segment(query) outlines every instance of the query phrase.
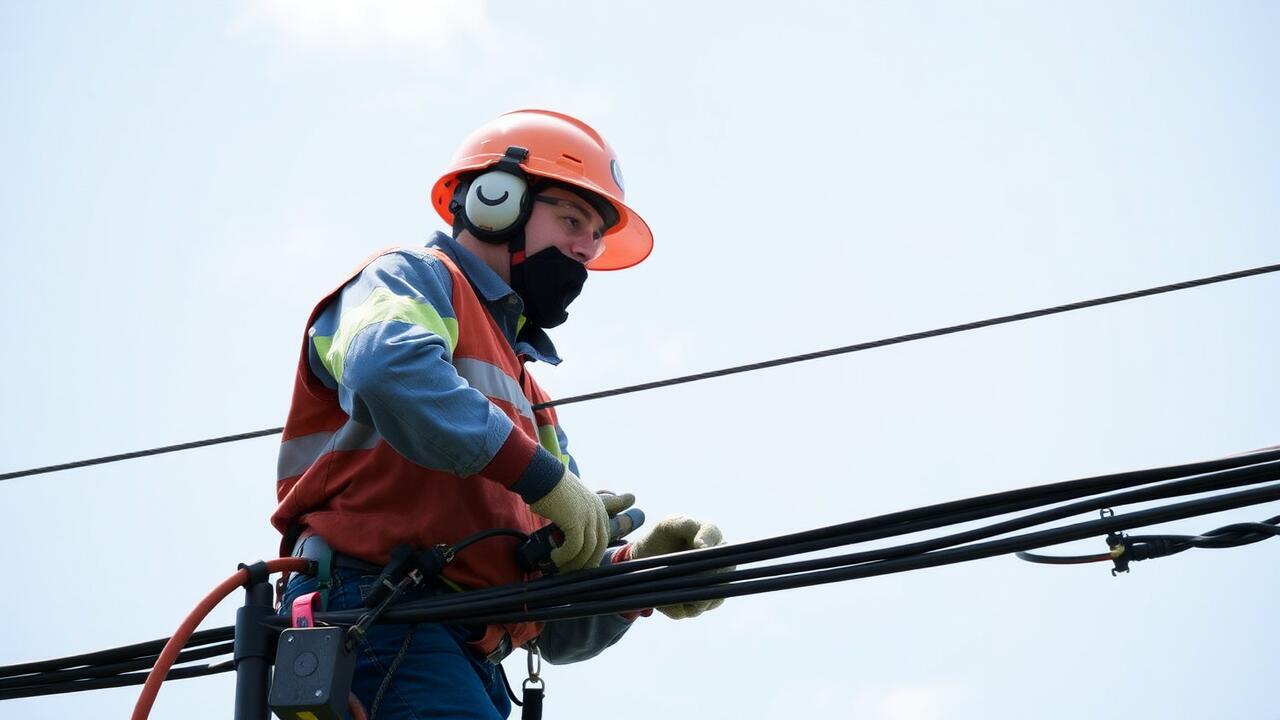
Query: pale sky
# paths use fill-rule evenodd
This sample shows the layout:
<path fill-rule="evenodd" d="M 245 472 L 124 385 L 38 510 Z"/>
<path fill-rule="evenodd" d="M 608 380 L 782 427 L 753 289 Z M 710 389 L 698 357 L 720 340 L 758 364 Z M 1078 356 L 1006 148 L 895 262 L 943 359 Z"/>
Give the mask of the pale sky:
<path fill-rule="evenodd" d="M 653 227 L 657 249 L 639 268 L 594 276 L 555 339 L 566 363 L 533 371 L 558 396 L 781 356 L 1279 262 L 1280 96 L 1276 7 L 1267 3 L 680 3 L 235 1 L 223 3 L 0 3 L 0 254 L 5 264 L 0 472 L 283 424 L 304 323 L 313 303 L 370 252 L 443 229 L 426 196 L 458 142 L 474 127 L 507 110 L 540 106 L 578 115 L 601 131 L 621 156 L 631 203 Z M 1280 278 L 1268 276 L 1000 328 L 564 408 L 560 415 L 588 485 L 635 493 L 650 519 L 681 512 L 717 522 L 731 541 L 755 539 L 991 491 L 1219 456 L 1280 442 L 1273 314 Z M 1045 568 L 1006 558 L 735 600 L 695 621 L 648 618 L 597 660 L 547 670 L 547 718 L 1126 718 L 1260 717 L 1274 709 L 1276 542 L 1141 563 L 1117 579 L 1102 565 Z M 9 591 L 0 596 L 0 666 L 169 636 L 192 606 L 240 563 L 273 556 L 275 438 L 0 483 L 0 541 L 11 564 Z M 0 718 L 124 717 L 133 708 L 138 687 L 0 703 Z M 227 718 L 232 710 L 233 675 L 166 683 L 151 717 Z M 1271 505 L 1145 529 L 1190 533 L 1278 514 Z M 231 624 L 239 594 L 219 608 L 204 626 Z M 1100 553 L 1102 538 L 1058 550 Z M 517 684 L 525 662 L 519 652 L 507 664 Z"/>

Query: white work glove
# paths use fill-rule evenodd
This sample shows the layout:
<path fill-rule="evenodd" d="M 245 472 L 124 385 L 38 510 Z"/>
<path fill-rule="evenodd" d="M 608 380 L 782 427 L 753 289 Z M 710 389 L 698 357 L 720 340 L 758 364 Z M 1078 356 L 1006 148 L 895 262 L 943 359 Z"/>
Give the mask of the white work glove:
<path fill-rule="evenodd" d="M 724 543 L 720 529 L 712 523 L 700 521 L 684 516 L 671 516 L 660 521 L 647 535 L 632 543 L 631 554 L 632 560 L 677 552 L 717 546 Z M 682 619 L 695 617 L 708 610 L 714 609 L 723 604 L 723 599 L 712 599 L 657 607 L 659 611 L 673 619 Z M 734 566 L 715 569 L 710 572 L 727 572 L 733 570 Z"/>
<path fill-rule="evenodd" d="M 562 573 L 599 565 L 608 542 L 608 516 L 601 497 L 585 487 L 567 467 L 562 477 L 547 495 L 529 506 L 533 512 L 549 520 L 559 527 L 564 537 L 562 544 L 551 552 L 551 560 Z"/>

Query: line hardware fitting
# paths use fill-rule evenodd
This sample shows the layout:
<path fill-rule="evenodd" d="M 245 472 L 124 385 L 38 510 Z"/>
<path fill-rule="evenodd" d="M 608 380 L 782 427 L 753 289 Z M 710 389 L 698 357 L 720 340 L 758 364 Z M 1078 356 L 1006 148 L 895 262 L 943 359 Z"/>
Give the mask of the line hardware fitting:
<path fill-rule="evenodd" d="M 1249 269 L 1039 309 L 866 342 L 769 360 L 572 396 L 534 405 L 533 409 L 542 409 L 650 390 L 857 352 L 1063 313 L 1280 271 L 1280 263 Z M 40 467 L 0 474 L 0 481 L 198 448 L 279 434 L 283 432 L 283 426 L 266 429 Z"/>

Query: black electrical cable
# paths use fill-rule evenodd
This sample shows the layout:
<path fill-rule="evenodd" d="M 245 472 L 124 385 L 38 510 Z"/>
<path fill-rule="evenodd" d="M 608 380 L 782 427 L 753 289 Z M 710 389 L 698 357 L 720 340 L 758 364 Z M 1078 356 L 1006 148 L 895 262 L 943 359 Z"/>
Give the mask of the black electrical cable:
<path fill-rule="evenodd" d="M 538 591 L 532 584 L 516 598 L 492 600 L 485 602 L 455 602 L 451 608 L 448 604 L 428 600 L 415 603 L 420 607 L 433 609 L 441 613 L 440 620 L 460 620 L 479 612 L 500 611 L 514 602 L 525 608 L 553 605 L 568 598 L 574 601 L 601 599 L 720 583 L 730 580 L 748 580 L 877 561 L 883 561 L 940 549 L 1009 532 L 1074 514 L 1100 503 L 1051 511 L 945 537 L 885 549 L 737 571 L 727 574 L 707 575 L 708 566 L 741 562 L 758 561 L 759 557 L 745 558 L 741 557 L 703 561 L 695 564 L 645 572 L 612 582 L 597 581 L 595 587 L 578 586 L 568 592 Z M 1273 472 L 1267 480 L 1280 479 Z M 1148 497 L 1135 498 L 1134 502 L 1152 498 Z M 691 557 L 706 551 L 686 554 Z M 1109 499 L 1103 502 L 1118 504 Z M 689 577 L 696 573 L 701 577 Z"/>
<path fill-rule="evenodd" d="M 1107 540 L 1115 544 L 1111 552 L 1095 555 L 1060 556 L 1026 552 L 1015 553 L 1019 559 L 1042 564 L 1079 564 L 1119 560 L 1123 563 L 1168 556 L 1194 548 L 1217 549 L 1243 546 L 1280 536 L 1280 515 L 1257 523 L 1237 523 L 1219 528 L 1196 536 L 1159 534 L 1160 535 L 1118 536 Z"/>
<path fill-rule="evenodd" d="M 0 700 L 61 694 L 145 684 L 149 672 L 137 672 L 102 678 L 97 678 L 59 684 L 0 690 Z M 166 676 L 166 681 L 199 677 L 235 670 L 232 660 L 214 664 L 173 668 Z"/>
<path fill-rule="evenodd" d="M 733 580 L 755 579 L 897 558 L 939 550 L 1020 530 L 1099 509 L 1201 493 L 1280 479 L 1280 466 L 1271 466 L 1261 473 L 1241 474 L 1229 479 L 1195 478 L 1160 486 L 1093 498 L 974 529 L 885 549 L 859 552 L 811 560 L 774 565 L 735 572 Z M 724 577 L 702 574 L 698 577 L 687 577 L 690 572 L 704 573 L 713 568 L 693 569 L 685 566 L 679 576 L 654 582 L 660 571 L 628 576 L 628 586 L 621 590 L 611 587 L 603 591 L 592 592 L 584 588 L 575 588 L 574 600 L 607 599 L 628 592 L 648 592 L 722 582 Z M 766 558 L 756 555 L 751 557 L 737 557 L 734 564 L 757 562 Z M 527 592 L 527 602 L 534 605 L 539 599 Z M 851 538 L 847 544 L 866 542 L 859 538 Z M 803 549 L 791 548 L 794 552 L 787 554 L 802 554 Z M 920 531 L 913 529 L 901 535 Z M 1229 473 L 1243 473 L 1236 469 Z M 712 564 L 704 561 L 701 566 Z"/>
<path fill-rule="evenodd" d="M 97 665 L 140 658 L 149 658 L 154 661 L 170 638 L 166 637 L 159 639 L 98 651 L 48 660 L 36 661 L 0 667 L 0 678 L 12 677 L 29 674 L 76 668 L 83 666 Z M 195 632 L 184 647 L 191 648 L 207 644 L 229 641 L 234 638 L 234 628 L 229 626 Z"/>
<path fill-rule="evenodd" d="M 613 597 L 623 593 L 663 590 L 719 582 L 718 576 L 691 577 L 727 565 L 739 565 L 919 532 L 942 525 L 955 524 L 1023 509 L 1015 506 L 1005 506 L 989 512 L 964 514 L 843 535 L 835 539 L 745 551 L 741 548 L 758 543 L 726 546 L 677 555 L 652 558 L 666 565 L 638 572 L 634 561 L 575 575 L 580 579 L 567 588 L 543 580 L 497 588 L 502 594 L 484 595 L 485 591 L 439 596 L 400 607 L 427 607 L 440 612 L 470 613 L 500 610 L 513 601 L 527 608 L 571 598 L 577 600 Z M 998 535 L 1105 507 L 1164 499 L 1280 479 L 1280 462 L 1263 466 L 1240 468 L 1152 487 L 1095 498 L 965 532 L 887 549 L 737 571 L 733 579 L 749 579 L 891 558 L 928 551 Z"/>
<path fill-rule="evenodd" d="M 1018 552 L 1015 557 L 1030 562 L 1041 564 L 1066 565 L 1077 564 L 1083 564 L 1112 561 L 1115 557 L 1111 552 L 1088 555 L 1062 556 L 1053 556 L 1027 552 Z"/>
<path fill-rule="evenodd" d="M 852 534 L 881 530 L 916 532 L 942 523 L 951 524 L 989 515 L 1004 513 L 1108 490 L 1180 477 L 1241 468 L 1250 472 L 1258 465 L 1280 459 L 1280 450 L 1262 450 L 1230 457 L 1166 467 L 1125 472 L 1008 491 L 865 519 L 771 539 L 700 551 L 696 556 L 659 557 L 612 566 L 587 573 L 577 573 L 540 580 L 529 584 L 482 590 L 444 597 L 466 604 L 515 592 L 523 594 L 535 589 L 564 586 L 570 593 L 601 588 L 600 580 L 618 574 L 661 568 L 671 575 L 698 572 L 718 564 L 735 564 L 773 558 L 776 554 L 749 556 L 725 553 L 730 549 L 746 552 L 772 551 L 775 546 L 784 545 L 789 549 L 781 554 L 796 554 L 831 546 L 834 538 L 844 545 Z M 121 648 L 59 659 L 0 668 L 0 677 L 99 663 L 158 653 L 167 639 L 160 639 Z M 186 647 L 232 638 L 232 627 L 223 627 L 197 633 Z M 693 563 L 686 571 L 677 569 L 673 572 L 665 568 Z"/>
<path fill-rule="evenodd" d="M 632 393 L 845 354 L 952 334 L 1160 294 L 1280 271 L 1280 264 L 1275 264 L 1061 305 L 846 346 L 672 378 L 568 397 L 534 405 L 535 410 Z M 4 473 L 0 473 L 0 481 L 125 460 L 279 434 L 284 428 L 271 428 L 261 430 L 95 458 Z"/>
<path fill-rule="evenodd" d="M 573 592 L 602 586 L 609 577 L 646 571 L 646 578 L 656 579 L 691 574 L 726 565 L 747 563 L 906 534 L 1096 494 L 1103 490 L 1120 489 L 1213 468 L 1227 468 L 1179 482 L 1186 492 L 1200 492 L 1273 479 L 1280 451 L 1267 451 L 1174 467 L 1129 472 L 1015 490 L 904 511 L 769 539 L 718 547 L 678 556 L 660 556 L 601 568 L 587 573 L 579 573 L 430 599 L 433 606 L 472 604 L 481 601 L 517 595 L 525 602 L 532 599 L 530 594 L 550 588 L 573 587 Z M 1161 492 L 1171 497 L 1175 490 L 1158 490 L 1145 499 L 1161 499 Z"/>
<path fill-rule="evenodd" d="M 150 667 L 170 638 L 166 637 L 115 648 L 77 655 L 0 667 L 0 688 L 6 687 L 4 679 L 51 672 L 102 666 L 111 663 L 129 661 L 146 662 L 142 667 Z M 195 632 L 184 647 L 190 649 L 211 643 L 230 641 L 234 636 L 234 629 L 231 625 Z M 497 536 L 507 536 L 519 539 L 527 539 L 527 534 L 509 529 L 491 529 L 471 535 L 453 546 L 455 551 L 462 549 L 478 541 Z"/>
<path fill-rule="evenodd" d="M 734 583 L 726 579 L 722 583 L 686 590 L 639 594 L 610 600 L 567 604 L 555 607 L 465 617 L 456 621 L 479 624 L 495 624 L 566 619 L 623 612 L 640 608 L 744 596 L 872 577 L 987 558 L 1096 536 L 1130 527 L 1176 520 L 1280 500 L 1280 483 L 1255 489 L 1115 516 L 1027 534 L 890 560 L 770 579 Z M 398 623 L 437 622 L 435 613 L 405 609 L 390 610 L 385 620 Z M 341 622 L 341 613 L 327 613 L 323 620 Z"/>
<path fill-rule="evenodd" d="M 198 448 L 279 434 L 283 432 L 283 427 L 278 427 L 159 447 L 59 464 L 0 474 L 0 481 L 35 475 L 55 472 L 108 463 Z"/>
<path fill-rule="evenodd" d="M 453 554 L 465 549 L 475 543 L 493 537 L 510 537 L 524 541 L 529 539 L 529 535 L 523 532 L 517 530 L 506 528 L 494 528 L 475 533 L 453 544 L 451 547 Z"/>
<path fill-rule="evenodd" d="M 130 671 L 149 669 L 155 664 L 156 656 L 151 656 L 126 661 L 88 666 L 83 668 L 45 672 L 32 675 L 0 679 L 0 690 L 56 684 L 109 676 L 120 675 Z M 226 642 L 183 651 L 176 660 L 177 664 L 216 657 L 233 652 L 234 642 Z"/>
<path fill-rule="evenodd" d="M 1274 537 L 1280 536 L 1280 515 L 1257 523 L 1237 523 L 1219 528 L 1199 535 L 1179 538 L 1180 541 L 1188 543 L 1191 547 L 1201 549 L 1218 549 L 1244 546 Z M 1152 538 L 1147 536 L 1129 536 L 1128 540 L 1133 543 L 1150 542 Z"/>
<path fill-rule="evenodd" d="M 496 598 L 477 597 L 485 591 L 440 597 L 452 603 L 405 604 L 394 609 L 393 614 L 419 611 L 436 613 L 433 621 L 473 620 L 476 614 L 517 612 L 538 613 L 600 607 L 610 602 L 625 604 L 624 610 L 643 606 L 634 603 L 647 598 L 668 598 L 697 591 L 720 593 L 724 587 L 758 587 L 761 582 L 817 584 L 809 581 L 824 574 L 813 571 L 838 572 L 938 554 L 930 551 L 1075 514 L 1083 510 L 1201 492 L 1277 478 L 1280 473 L 1280 462 L 1266 460 L 1280 451 L 1265 451 L 1212 461 L 1091 478 L 1029 489 L 1059 488 L 1058 493 L 1040 493 L 1038 498 L 1023 491 L 1014 491 L 933 506 L 965 509 L 965 513 L 926 517 L 915 524 L 908 522 L 882 522 L 878 525 L 861 520 L 843 526 L 863 524 L 881 532 L 880 538 L 918 532 L 942 521 L 953 524 L 989 514 L 1006 514 L 1028 503 L 1037 506 L 1064 496 L 1063 487 L 1074 493 L 1094 491 L 1099 487 L 1133 482 L 1224 466 L 1228 468 L 1160 485 L 1084 501 L 951 536 L 850 555 L 708 575 L 672 579 L 659 576 L 661 569 L 683 576 L 714 566 L 761 559 L 723 551 L 743 546 L 728 546 L 651 559 L 653 570 L 644 570 L 645 560 L 611 566 L 639 573 L 639 577 L 618 578 L 631 586 L 600 586 L 600 580 L 609 578 L 590 577 L 592 573 L 576 574 L 597 587 L 578 584 L 551 593 L 535 594 L 539 582 L 552 583 L 566 576 L 515 586 L 521 597 L 517 601 L 505 602 Z M 12 691 L 42 694 L 95 689 L 88 679 L 68 682 L 74 675 L 103 675 L 117 669 L 99 667 L 69 671 L 61 676 L 15 679 L 27 685 Z M 160 640 L 119 649 L 88 654 L 69 659 L 24 664 L 26 669 L 55 665 L 65 667 L 72 660 L 107 657 L 153 649 Z M 783 548 L 783 554 L 798 554 L 811 551 L 802 543 Z M 1247 523 L 1229 527 L 1252 529 L 1246 537 L 1271 536 Z M 202 640 L 230 631 L 230 627 L 201 632 Z M 1007 499 L 1011 496 L 1022 496 L 1022 504 L 990 502 L 992 498 Z M 508 534 L 519 538 L 519 533 L 489 532 L 468 539 L 474 542 L 494 535 Z M 865 535 L 846 535 L 843 544 L 866 541 Z M 868 520 L 881 521 L 905 514 L 897 513 Z M 1202 542 L 1226 543 L 1221 538 L 1207 537 Z M 3 693 L 0 698 L 25 696 Z M 14 668 L 0 668 L 11 675 Z M 198 659 L 185 653 L 183 658 Z"/>
<path fill-rule="evenodd" d="M 925 339 L 1119 302 L 1206 285 L 1280 271 L 1280 264 L 1276 264 L 1109 296 L 1055 306 L 894 337 L 727 368 L 568 397 L 534 405 L 534 410 L 643 391 L 823 358 Z"/>
<path fill-rule="evenodd" d="M 1199 492 L 1246 483 L 1276 478 L 1275 466 L 1261 468 L 1245 468 L 1242 475 L 1238 470 L 1231 477 L 1217 478 L 1193 478 L 1180 484 L 1181 491 L 1169 488 L 1153 488 L 1136 495 L 1092 501 L 1094 505 L 1123 501 L 1134 502 L 1192 492 Z M 644 569 L 648 566 L 661 565 L 672 565 L 682 561 L 696 561 L 696 556 L 705 558 L 698 569 L 668 570 L 666 574 L 687 574 L 711 566 L 732 564 L 736 562 L 760 560 L 765 557 L 744 557 L 726 553 L 741 551 L 743 546 L 727 546 L 688 554 L 690 556 L 674 559 L 654 559 L 646 565 L 646 561 L 633 561 L 589 574 L 579 574 L 577 582 L 600 582 L 592 578 L 596 573 L 613 574 Z M 1275 451 L 1267 451 L 1219 460 L 1181 466 L 1177 469 L 1145 470 L 1102 477 L 1112 485 L 1139 482 L 1153 478 L 1179 474 L 1190 469 L 1212 468 L 1212 466 L 1235 465 L 1267 459 L 1275 456 Z M 530 603 L 540 596 L 534 593 L 545 587 L 543 579 L 538 582 L 463 594 L 463 596 L 449 596 L 430 600 L 430 605 L 440 610 L 449 605 L 466 606 L 468 610 L 475 611 L 477 604 L 485 600 L 493 600 L 488 607 L 493 607 L 493 602 L 500 602 L 497 597 L 484 598 L 485 593 L 517 593 L 522 603 Z M 890 524 L 891 532 L 885 532 L 876 537 L 889 537 L 906 532 L 917 532 L 924 527 L 902 528 L 900 524 Z M 1055 483 L 1056 487 L 1084 484 L 1092 484 L 1088 491 L 1096 492 L 1098 479 L 1087 479 L 1064 483 Z M 876 519 L 865 520 L 835 528 L 849 528 L 861 524 L 869 524 L 892 517 L 892 515 Z M 793 545 L 773 555 L 786 555 L 813 548 L 797 548 Z M 838 544 L 875 539 L 866 537 L 856 538 L 845 537 L 838 539 Z M 990 497 L 955 502 L 952 506 L 986 502 Z M 769 541 L 756 541 L 756 547 L 780 544 L 781 538 L 774 538 Z M 1025 495 L 1025 491 L 1012 491 L 1008 493 L 997 493 L 997 496 Z M 997 510 L 997 515 L 1018 508 L 1007 505 Z M 565 583 L 567 579 L 556 579 L 544 580 L 550 583 Z M 580 583 L 571 592 L 578 593 L 584 589 Z M 951 523 L 974 518 L 950 518 Z M 796 534 L 801 537 L 815 532 Z M 1042 493 L 1044 488 L 1031 488 Z M 654 574 L 646 574 L 647 579 Z"/>

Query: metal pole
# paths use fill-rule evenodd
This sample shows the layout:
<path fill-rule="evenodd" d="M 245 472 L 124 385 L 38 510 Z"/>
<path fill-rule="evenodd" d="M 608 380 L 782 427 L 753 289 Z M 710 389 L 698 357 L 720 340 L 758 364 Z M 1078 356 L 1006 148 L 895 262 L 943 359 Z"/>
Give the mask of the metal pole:
<path fill-rule="evenodd" d="M 274 614 L 272 586 L 265 580 L 246 587 L 245 605 L 237 610 L 234 645 L 234 658 L 236 673 L 235 720 L 269 720 L 268 693 L 270 677 L 272 637 L 261 620 Z"/>

